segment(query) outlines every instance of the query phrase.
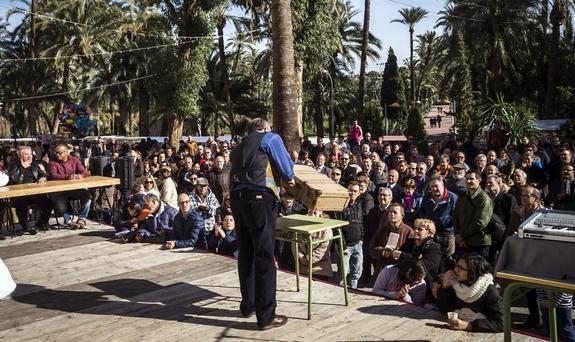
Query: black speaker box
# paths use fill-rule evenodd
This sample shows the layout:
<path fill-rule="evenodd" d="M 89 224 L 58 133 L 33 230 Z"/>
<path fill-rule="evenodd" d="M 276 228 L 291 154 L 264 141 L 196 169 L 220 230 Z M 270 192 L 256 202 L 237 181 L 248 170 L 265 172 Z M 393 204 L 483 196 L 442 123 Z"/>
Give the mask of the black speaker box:
<path fill-rule="evenodd" d="M 106 174 L 105 170 L 106 168 L 110 163 L 110 157 L 106 156 L 98 156 L 90 158 L 91 172 L 92 175 L 101 176 L 111 176 L 111 174 Z"/>
<path fill-rule="evenodd" d="M 121 157 L 116 160 L 115 165 L 115 170 L 116 178 L 120 178 L 120 190 L 131 190 L 133 187 L 135 182 L 134 169 L 134 165 L 132 157 Z"/>

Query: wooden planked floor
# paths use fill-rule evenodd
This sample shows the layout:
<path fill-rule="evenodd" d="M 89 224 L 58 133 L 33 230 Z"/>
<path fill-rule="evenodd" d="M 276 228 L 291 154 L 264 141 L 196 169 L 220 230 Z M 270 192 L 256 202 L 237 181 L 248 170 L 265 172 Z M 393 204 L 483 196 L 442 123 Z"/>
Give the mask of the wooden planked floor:
<path fill-rule="evenodd" d="M 322 282 L 314 282 L 313 295 L 312 321 L 307 321 L 307 283 L 304 278 L 302 292 L 295 292 L 295 275 L 285 272 L 278 272 L 278 313 L 286 314 L 290 320 L 285 327 L 262 332 L 257 330 L 255 318 L 245 319 L 240 317 L 238 310 L 240 300 L 235 260 L 196 250 L 163 251 L 156 244 L 122 244 L 113 239 L 113 232 L 111 228 L 90 222 L 89 229 L 78 231 L 62 230 L 0 241 L 0 256 L 8 266 L 19 286 L 11 298 L 0 302 L 0 340 L 5 341 L 270 341 L 479 341 L 502 340 L 502 334 L 474 334 L 446 329 L 445 318 L 440 313 L 419 307 L 377 297 L 360 291 L 350 293 L 350 306 L 344 306 L 342 287 Z M 514 334 L 513 341 L 539 341 L 535 338 Z"/>

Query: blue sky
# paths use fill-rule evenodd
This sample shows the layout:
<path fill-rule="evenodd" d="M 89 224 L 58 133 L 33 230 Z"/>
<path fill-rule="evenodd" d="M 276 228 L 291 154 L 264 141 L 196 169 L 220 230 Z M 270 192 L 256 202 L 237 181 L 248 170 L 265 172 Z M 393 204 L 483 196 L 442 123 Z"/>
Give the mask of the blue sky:
<path fill-rule="evenodd" d="M 390 46 L 393 48 L 400 65 L 404 59 L 409 57 L 409 35 L 407 27 L 399 23 L 391 23 L 392 20 L 400 18 L 398 11 L 402 8 L 415 7 L 422 7 L 428 11 L 429 15 L 421 21 L 415 27 L 415 35 L 424 33 L 429 30 L 434 30 L 434 26 L 438 17 L 437 13 L 445 6 L 446 0 L 371 0 L 371 12 L 370 29 L 375 36 L 379 38 L 382 42 L 381 60 L 373 62 L 368 62 L 367 71 L 378 71 L 383 68 L 383 64 L 387 58 L 387 52 Z M 23 3 L 18 1 L 13 2 L 9 0 L 0 0 L 0 16 L 4 17 L 9 7 L 17 6 L 22 7 Z M 351 0 L 352 5 L 361 11 L 354 19 L 363 24 L 363 18 L 364 0 Z M 357 62 L 355 72 L 359 72 L 359 62 Z"/>
<path fill-rule="evenodd" d="M 391 23 L 392 20 L 401 18 L 398 11 L 403 8 L 416 7 L 421 7 L 429 12 L 428 16 L 415 25 L 414 37 L 429 30 L 434 30 L 434 26 L 438 17 L 437 13 L 445 6 L 446 0 L 371 0 L 370 30 L 382 43 L 381 60 L 376 62 L 368 62 L 367 71 L 378 71 L 384 67 L 378 63 L 385 63 L 390 45 L 392 47 L 400 65 L 405 58 L 409 58 L 409 34 L 407 26 L 399 23 Z M 355 19 L 356 21 L 363 22 L 363 18 L 364 0 L 351 0 L 352 5 L 362 12 Z M 356 63 L 356 73 L 359 72 L 359 63 Z"/>

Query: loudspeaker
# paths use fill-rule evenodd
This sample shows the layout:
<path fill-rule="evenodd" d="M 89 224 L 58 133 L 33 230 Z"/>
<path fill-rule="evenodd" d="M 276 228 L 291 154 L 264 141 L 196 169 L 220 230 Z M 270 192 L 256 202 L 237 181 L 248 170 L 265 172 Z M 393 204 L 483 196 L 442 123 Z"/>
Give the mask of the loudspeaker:
<path fill-rule="evenodd" d="M 131 190 L 133 187 L 135 182 L 134 169 L 134 165 L 132 157 L 121 157 L 116 160 L 115 165 L 115 171 L 116 177 L 120 179 L 120 190 Z"/>
<path fill-rule="evenodd" d="M 98 156 L 90 158 L 91 172 L 92 175 L 103 176 L 111 176 L 111 174 L 106 174 L 105 170 L 106 168 L 110 163 L 110 157 L 108 156 Z"/>

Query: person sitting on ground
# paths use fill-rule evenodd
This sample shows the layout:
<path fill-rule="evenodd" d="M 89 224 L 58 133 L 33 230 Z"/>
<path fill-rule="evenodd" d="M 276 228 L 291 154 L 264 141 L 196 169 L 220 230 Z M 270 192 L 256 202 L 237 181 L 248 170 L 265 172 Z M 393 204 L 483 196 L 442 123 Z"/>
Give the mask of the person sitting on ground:
<path fill-rule="evenodd" d="M 195 247 L 200 247 L 205 248 L 203 235 L 204 225 L 204 221 L 203 217 L 196 209 L 192 209 L 189 195 L 185 193 L 180 193 L 178 196 L 178 201 L 179 211 L 175 216 L 173 222 L 173 228 L 166 238 L 167 240 L 164 247 L 169 250 L 176 248 Z"/>
<path fill-rule="evenodd" d="M 113 224 L 118 236 L 124 236 L 130 232 L 128 231 L 135 231 L 137 229 L 138 219 L 142 210 L 142 208 L 137 201 L 131 200 L 126 204 L 122 210 L 117 213 L 113 219 Z"/>
<path fill-rule="evenodd" d="M 451 319 L 448 322 L 450 329 L 480 332 L 488 332 L 495 333 L 503 331 L 503 320 L 502 299 L 494 283 L 489 262 L 483 257 L 475 253 L 463 254 L 458 260 L 454 270 L 447 271 L 442 277 L 441 286 L 436 292 L 438 308 L 442 313 L 457 312 L 459 318 Z"/>
<path fill-rule="evenodd" d="M 175 217 L 178 212 L 175 208 L 169 206 L 162 202 L 156 194 L 151 193 L 144 196 L 144 208 L 149 210 L 149 215 L 139 223 L 135 238 L 139 242 L 143 241 L 144 239 L 153 235 L 166 236 L 166 231 L 171 231 L 173 228 L 173 222 Z"/>
<path fill-rule="evenodd" d="M 426 270 L 425 280 L 428 287 L 428 295 L 430 295 L 432 281 L 437 277 L 439 270 L 442 254 L 441 247 L 434 239 L 436 229 L 433 221 L 426 219 L 416 219 L 414 223 L 413 238 L 409 238 L 399 249 L 392 252 L 392 257 L 400 262 L 406 259 L 417 259 L 422 261 Z"/>
<path fill-rule="evenodd" d="M 158 186 L 157 185 L 155 178 L 151 175 L 143 177 L 143 181 L 142 182 L 144 189 L 144 193 L 147 194 L 153 194 L 161 198 L 161 194 Z"/>
<path fill-rule="evenodd" d="M 211 237 L 209 243 L 209 249 L 217 254 L 219 254 L 233 257 L 237 259 L 238 255 L 238 250 L 236 241 L 235 222 L 233 215 L 228 214 L 225 215 L 220 224 L 216 224 L 214 229 L 214 233 Z"/>
<path fill-rule="evenodd" d="M 172 174 L 171 169 L 167 166 L 163 166 L 165 167 L 161 167 L 157 173 L 158 179 L 161 185 L 159 186 L 161 195 L 160 197 L 163 202 L 177 209 L 178 204 L 177 202 L 178 194 L 176 184 L 171 176 Z"/>
<path fill-rule="evenodd" d="M 423 262 L 421 260 L 409 258 L 404 260 L 397 264 L 393 265 L 389 265 L 382 269 L 377 278 L 373 287 L 372 292 L 377 295 L 386 297 L 392 299 L 400 300 L 417 305 L 424 305 L 426 298 L 426 283 L 424 279 L 426 272 Z"/>
<path fill-rule="evenodd" d="M 52 204 L 49 199 L 45 194 L 37 194 L 28 196 L 13 198 L 11 206 L 15 208 L 18 219 L 23 231 L 28 232 L 34 236 L 37 232 L 37 228 L 45 230 L 48 225 L 51 211 L 52 211 Z M 8 170 L 9 184 L 28 184 L 30 183 L 43 184 L 47 183 L 47 175 L 44 166 L 33 161 L 33 156 L 31 146 L 20 146 L 18 149 L 18 158 L 9 166 Z M 28 228 L 28 212 L 30 205 L 37 205 L 40 215 L 34 227 Z"/>
<path fill-rule="evenodd" d="M 205 178 L 198 178 L 197 183 L 193 192 L 189 194 L 191 202 L 192 208 L 197 210 L 203 215 L 205 227 L 204 230 L 206 240 L 203 245 L 207 246 L 207 242 L 213 231 L 216 221 L 216 214 L 220 205 L 215 195 L 209 187 L 209 181 Z"/>
<path fill-rule="evenodd" d="M 64 225 L 68 225 L 72 229 L 86 228 L 86 220 L 89 213 L 91 201 L 91 193 L 86 189 L 79 189 L 54 193 L 51 196 L 58 214 L 63 216 L 64 220 Z M 81 163 L 79 159 L 70 155 L 67 146 L 63 144 L 60 144 L 55 147 L 56 159 L 49 162 L 49 177 L 53 180 L 67 180 L 78 181 L 89 176 L 89 173 Z M 80 210 L 76 223 L 71 224 L 71 216 L 68 212 L 67 208 L 70 200 L 80 200 Z"/>

